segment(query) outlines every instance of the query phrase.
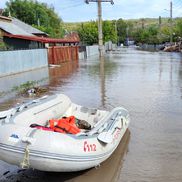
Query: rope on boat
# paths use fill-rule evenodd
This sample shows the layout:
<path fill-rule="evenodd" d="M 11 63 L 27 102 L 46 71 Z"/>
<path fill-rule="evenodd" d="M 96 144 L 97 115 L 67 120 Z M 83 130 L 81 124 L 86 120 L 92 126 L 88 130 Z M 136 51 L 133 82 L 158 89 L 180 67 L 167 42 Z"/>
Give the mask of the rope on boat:
<path fill-rule="evenodd" d="M 23 160 L 21 164 L 20 165 L 22 169 L 26 169 L 29 168 L 30 164 L 29 159 L 29 152 L 28 145 L 29 145 L 28 143 L 25 149 L 25 152 Z"/>
<path fill-rule="evenodd" d="M 29 162 L 30 151 L 28 147 L 29 147 L 29 145 L 33 144 L 34 141 L 33 136 L 37 130 L 37 129 L 32 130 L 31 128 L 27 133 L 27 134 L 26 136 L 22 138 L 22 142 L 25 143 L 26 143 L 25 151 L 23 152 L 25 152 L 24 155 L 23 160 L 20 164 L 20 168 L 21 167 L 24 169 L 26 169 L 30 167 L 30 160 Z"/>

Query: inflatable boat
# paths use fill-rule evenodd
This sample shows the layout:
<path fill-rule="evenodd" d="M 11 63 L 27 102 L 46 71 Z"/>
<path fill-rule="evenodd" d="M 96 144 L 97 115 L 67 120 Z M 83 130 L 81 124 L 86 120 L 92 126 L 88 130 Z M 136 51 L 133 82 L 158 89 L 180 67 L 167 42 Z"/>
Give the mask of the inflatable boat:
<path fill-rule="evenodd" d="M 0 112 L 0 159 L 10 164 L 16 165 L 25 168 L 31 168 L 43 171 L 65 172 L 78 171 L 98 166 L 110 156 L 116 148 L 127 129 L 129 124 L 129 114 L 127 110 L 122 107 L 117 107 L 110 111 L 89 108 L 72 103 L 70 99 L 65 95 L 61 94 L 58 94 L 53 96 L 45 96 L 27 103 L 25 103 L 12 109 Z"/>

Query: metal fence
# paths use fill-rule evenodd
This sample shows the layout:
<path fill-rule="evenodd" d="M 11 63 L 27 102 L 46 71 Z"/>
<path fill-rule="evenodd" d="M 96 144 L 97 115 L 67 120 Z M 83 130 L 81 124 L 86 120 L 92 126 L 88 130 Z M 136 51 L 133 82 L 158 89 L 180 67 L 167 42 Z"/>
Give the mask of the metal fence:
<path fill-rule="evenodd" d="M 47 49 L 34 49 L 32 50 L 27 50 L 9 51 L 1 51 L 0 54 L 0 76 L 3 76 L 18 73 L 35 69 L 43 67 L 48 66 L 48 62 Z"/>
<path fill-rule="evenodd" d="M 78 48 L 79 50 L 78 46 L 54 46 L 49 48 L 48 49 L 48 58 L 49 64 L 60 64 L 64 62 L 76 60 L 78 60 Z"/>

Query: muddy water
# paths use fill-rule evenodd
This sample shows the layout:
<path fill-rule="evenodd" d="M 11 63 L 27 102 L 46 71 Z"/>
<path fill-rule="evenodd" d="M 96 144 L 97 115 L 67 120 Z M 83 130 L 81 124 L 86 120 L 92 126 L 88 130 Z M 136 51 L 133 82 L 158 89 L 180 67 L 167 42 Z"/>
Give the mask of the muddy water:
<path fill-rule="evenodd" d="M 81 60 L 78 62 L 64 64 L 56 68 L 49 68 L 49 70 L 44 70 L 42 75 L 49 75 L 44 85 L 49 89 L 48 93 L 53 94 L 61 92 L 67 94 L 73 101 L 82 105 L 110 110 L 114 107 L 122 105 L 130 111 L 131 117 L 131 123 L 128 131 L 113 156 L 97 169 L 93 169 L 81 172 L 69 174 L 61 173 L 46 173 L 34 170 L 28 170 L 22 171 L 1 161 L 0 176 L 1 181 L 82 181 L 101 181 L 139 182 L 143 181 L 148 182 L 165 182 L 169 181 L 178 182 L 182 182 L 182 134 L 182 58 L 181 54 L 174 53 L 150 52 L 144 52 L 132 49 L 121 49 L 110 54 L 107 54 L 104 59 L 99 61 L 97 57 L 93 57 L 87 60 Z M 6 99 L 2 96 L 0 96 L 1 105 L 0 110 L 13 106 L 18 102 L 30 99 L 29 97 L 16 97 L 11 94 L 11 98 L 6 95 Z"/>

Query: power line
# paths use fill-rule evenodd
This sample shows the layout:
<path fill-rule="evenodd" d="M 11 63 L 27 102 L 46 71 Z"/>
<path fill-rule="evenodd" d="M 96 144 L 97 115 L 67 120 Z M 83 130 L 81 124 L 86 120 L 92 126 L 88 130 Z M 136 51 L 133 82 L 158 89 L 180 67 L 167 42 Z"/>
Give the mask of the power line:
<path fill-rule="evenodd" d="M 68 9 L 74 7 L 82 6 L 83 4 L 84 3 L 80 3 L 76 4 L 68 6 L 61 8 L 63 10 Z"/>

